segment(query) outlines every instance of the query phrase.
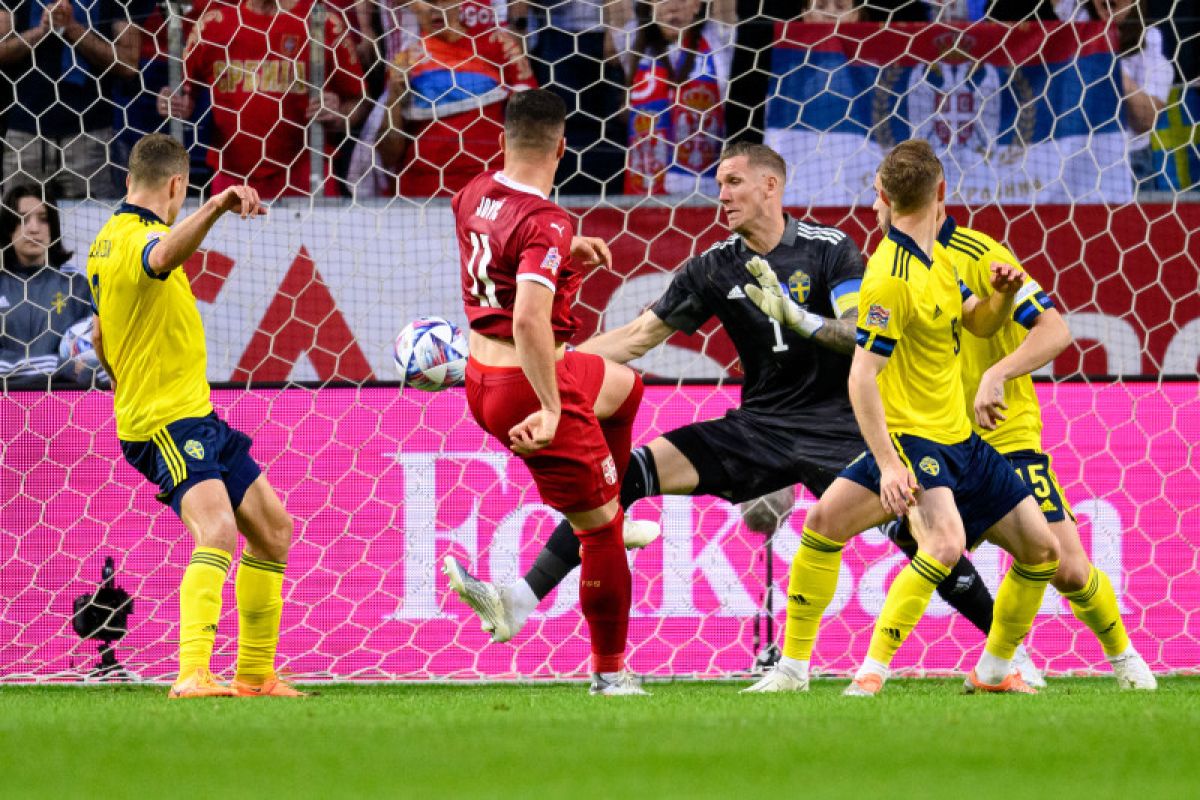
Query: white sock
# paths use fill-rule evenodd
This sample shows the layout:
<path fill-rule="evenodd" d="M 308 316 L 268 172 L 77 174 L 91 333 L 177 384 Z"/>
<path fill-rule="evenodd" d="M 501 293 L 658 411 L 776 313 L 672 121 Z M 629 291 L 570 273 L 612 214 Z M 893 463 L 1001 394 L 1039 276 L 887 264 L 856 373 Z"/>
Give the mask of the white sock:
<path fill-rule="evenodd" d="M 538 600 L 531 587 L 524 580 L 520 579 L 507 586 L 507 592 L 514 618 L 518 625 L 523 625 L 527 618 L 536 609 Z"/>
<path fill-rule="evenodd" d="M 809 678 L 809 668 L 810 662 L 807 660 L 801 660 L 783 656 L 778 662 L 777 667 L 780 671 L 794 678 L 802 680 Z"/>
<path fill-rule="evenodd" d="M 866 677 L 868 675 L 876 675 L 886 680 L 890 671 L 888 665 L 870 658 L 866 658 L 858 669 L 855 675 L 856 680 Z"/>
<path fill-rule="evenodd" d="M 1011 660 L 998 657 L 984 650 L 975 670 L 977 679 L 981 682 L 988 685 L 996 685 L 1002 682 L 1012 671 Z"/>

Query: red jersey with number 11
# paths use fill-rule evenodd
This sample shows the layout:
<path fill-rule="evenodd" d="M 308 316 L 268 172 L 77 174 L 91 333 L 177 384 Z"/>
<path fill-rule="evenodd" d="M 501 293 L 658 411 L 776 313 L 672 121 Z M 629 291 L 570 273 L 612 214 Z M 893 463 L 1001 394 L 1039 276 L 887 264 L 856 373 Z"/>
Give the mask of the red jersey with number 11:
<path fill-rule="evenodd" d="M 551 321 L 556 341 L 567 342 L 580 327 L 571 309 L 582 278 L 569 256 L 574 226 L 567 212 L 549 200 L 537 189 L 514 182 L 498 172 L 487 172 L 473 178 L 452 200 L 460 255 L 464 306 L 471 329 L 485 335 L 512 339 L 512 320 L 518 281 L 535 281 L 555 292 Z"/>

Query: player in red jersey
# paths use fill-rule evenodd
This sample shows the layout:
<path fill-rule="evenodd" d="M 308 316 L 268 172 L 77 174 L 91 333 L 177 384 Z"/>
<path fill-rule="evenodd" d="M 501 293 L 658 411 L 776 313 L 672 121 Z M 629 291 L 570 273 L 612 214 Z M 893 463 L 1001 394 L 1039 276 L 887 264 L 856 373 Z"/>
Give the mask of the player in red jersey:
<path fill-rule="evenodd" d="M 555 93 L 534 89 L 509 98 L 501 140 L 504 170 L 477 175 L 452 200 L 462 264 L 463 299 L 470 328 L 466 389 L 469 406 L 478 424 L 524 459 L 545 502 L 565 515 L 580 537 L 582 555 L 580 603 L 592 637 L 592 694 L 617 695 L 645 694 L 623 665 L 631 595 L 631 579 L 623 543 L 623 512 L 618 502 L 619 486 L 630 456 L 632 424 L 644 389 L 636 372 L 598 356 L 566 350 L 566 343 L 579 328 L 571 307 L 582 277 L 576 261 L 608 261 L 607 248 L 597 240 L 575 239 L 570 215 L 547 198 L 565 148 L 565 104 Z M 474 596 L 460 579 L 455 559 L 447 557 L 445 569 L 455 590 L 472 606 L 487 599 Z"/>
<path fill-rule="evenodd" d="M 328 12 L 325 29 L 326 55 L 324 97 L 320 105 L 309 100 L 306 81 L 309 61 L 308 17 L 313 0 L 211 0 L 193 30 L 184 56 L 188 80 L 210 90 L 215 141 L 207 159 L 216 173 L 210 191 L 214 195 L 231 185 L 253 182 L 264 199 L 309 194 L 311 172 L 304 132 L 311 118 L 333 127 L 366 113 L 364 77 L 343 18 L 336 12 Z M 172 113 L 190 117 L 192 107 L 190 97 L 172 106 Z"/>

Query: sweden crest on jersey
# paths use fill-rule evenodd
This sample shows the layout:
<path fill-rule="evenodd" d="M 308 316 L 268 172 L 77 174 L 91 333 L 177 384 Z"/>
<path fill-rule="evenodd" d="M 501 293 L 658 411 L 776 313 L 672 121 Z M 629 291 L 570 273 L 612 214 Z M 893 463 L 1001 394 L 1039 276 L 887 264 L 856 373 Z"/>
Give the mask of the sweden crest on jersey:
<path fill-rule="evenodd" d="M 797 270 L 789 277 L 788 282 L 789 291 L 792 297 L 798 304 L 805 304 L 811 289 L 811 278 L 807 273 L 801 270 Z"/>

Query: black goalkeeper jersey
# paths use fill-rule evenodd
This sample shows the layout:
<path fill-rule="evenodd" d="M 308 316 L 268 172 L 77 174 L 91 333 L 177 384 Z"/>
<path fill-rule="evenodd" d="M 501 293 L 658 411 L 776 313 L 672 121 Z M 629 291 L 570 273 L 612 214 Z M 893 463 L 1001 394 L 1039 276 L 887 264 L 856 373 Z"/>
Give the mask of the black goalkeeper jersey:
<path fill-rule="evenodd" d="M 662 297 L 650 309 L 670 327 L 691 334 L 715 315 L 732 341 L 744 370 L 741 411 L 770 424 L 820 426 L 825 434 L 859 437 L 847 391 L 850 356 L 835 352 L 776 323 L 757 308 L 744 292 L 743 286 L 754 281 L 744 264 L 758 254 L 749 248 L 740 235 L 734 235 L 685 262 Z M 764 257 L 796 302 L 813 313 L 832 319 L 838 318 L 834 298 L 856 293 L 864 271 L 862 256 L 854 241 L 836 228 L 799 221 L 789 215 L 781 242 Z"/>

